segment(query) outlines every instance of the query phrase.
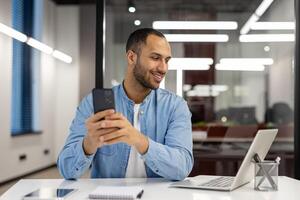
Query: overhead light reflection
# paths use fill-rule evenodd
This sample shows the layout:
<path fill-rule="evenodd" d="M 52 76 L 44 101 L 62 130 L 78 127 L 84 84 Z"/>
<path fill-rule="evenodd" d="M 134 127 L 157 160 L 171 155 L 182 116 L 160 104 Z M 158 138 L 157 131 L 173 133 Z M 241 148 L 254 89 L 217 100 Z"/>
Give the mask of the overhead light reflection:
<path fill-rule="evenodd" d="M 228 42 L 229 38 L 230 37 L 226 34 L 164 34 L 166 38 L 169 42 Z"/>
<path fill-rule="evenodd" d="M 252 26 L 257 20 L 258 22 L 259 17 L 255 14 L 252 14 L 252 15 L 242 28 L 240 32 L 242 34 L 247 34 Z"/>
<path fill-rule="evenodd" d="M 49 46 L 39 41 L 32 38 L 29 38 L 27 42 L 27 44 L 47 54 L 51 54 L 53 51 L 53 49 Z"/>
<path fill-rule="evenodd" d="M 269 7 L 272 4 L 273 0 L 263 0 L 261 4 L 260 4 L 256 10 L 247 21 L 241 29 L 240 33 L 242 34 L 246 34 L 250 31 L 250 27 L 257 21 L 259 20 L 259 19 Z"/>
<path fill-rule="evenodd" d="M 262 2 L 256 10 L 255 12 L 258 16 L 262 16 L 266 10 L 267 10 L 274 0 L 263 0 Z"/>
<path fill-rule="evenodd" d="M 253 24 L 252 23 L 251 29 L 254 30 L 294 30 L 295 28 L 295 23 L 293 22 L 257 22 Z"/>
<path fill-rule="evenodd" d="M 130 13 L 134 13 L 136 10 L 136 8 L 134 2 L 131 0 L 129 0 L 128 3 L 128 10 Z"/>
<path fill-rule="evenodd" d="M 27 36 L 24 34 L 18 31 L 17 31 L 14 29 L 1 23 L 0 24 L 0 32 L 2 32 L 2 33 L 7 35 L 8 36 L 13 38 L 21 42 L 26 42 L 27 40 Z"/>
<path fill-rule="evenodd" d="M 270 47 L 266 45 L 265 47 L 264 45 L 264 51 L 269 52 L 270 51 Z"/>
<path fill-rule="evenodd" d="M 249 65 L 241 64 L 237 65 L 227 64 L 216 64 L 215 67 L 216 70 L 231 71 L 263 71 L 265 70 L 265 66 L 263 65 Z"/>
<path fill-rule="evenodd" d="M 213 64 L 213 59 L 211 58 L 171 58 L 171 59 L 168 64 L 169 66 L 169 70 L 205 70 L 209 70 L 210 66 L 209 65 Z"/>
<path fill-rule="evenodd" d="M 61 60 L 67 63 L 71 63 L 72 61 L 72 57 L 68 55 L 57 50 L 54 50 L 53 52 L 53 48 L 33 38 L 28 37 L 24 34 L 10 27 L 5 25 L 2 23 L 0 23 L 0 32 L 21 42 L 25 42 L 30 46 L 47 54 L 51 54 L 56 58 Z"/>
<path fill-rule="evenodd" d="M 61 60 L 62 61 L 67 63 L 71 63 L 72 61 L 72 57 L 67 55 L 67 54 L 64 53 L 57 50 L 54 50 L 52 55 L 56 58 Z"/>
<path fill-rule="evenodd" d="M 173 30 L 175 29 L 180 30 L 236 30 L 238 27 L 238 23 L 234 21 L 155 21 L 151 24 L 154 29 Z"/>
<path fill-rule="evenodd" d="M 134 23 L 135 26 L 140 26 L 141 25 L 141 21 L 139 20 L 135 20 Z"/>
<path fill-rule="evenodd" d="M 294 42 L 295 40 L 295 35 L 293 34 L 249 34 L 245 35 L 240 35 L 239 40 L 241 42 Z"/>
<path fill-rule="evenodd" d="M 223 64 L 230 64 L 237 65 L 241 64 L 254 65 L 272 65 L 274 62 L 272 58 L 222 58 L 221 60 L 220 58 L 220 63 Z"/>
<path fill-rule="evenodd" d="M 206 97 L 213 96 L 215 97 L 219 95 L 219 94 L 228 90 L 228 86 L 226 85 L 195 85 L 193 88 L 193 89 L 186 91 L 187 96 L 199 96 Z"/>

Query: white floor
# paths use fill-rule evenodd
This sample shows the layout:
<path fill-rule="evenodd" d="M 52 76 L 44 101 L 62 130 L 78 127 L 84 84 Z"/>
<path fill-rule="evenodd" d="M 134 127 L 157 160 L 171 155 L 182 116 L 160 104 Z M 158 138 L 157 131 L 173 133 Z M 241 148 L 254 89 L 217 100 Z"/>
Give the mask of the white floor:
<path fill-rule="evenodd" d="M 25 177 L 21 177 L 24 179 L 28 178 L 29 179 L 57 179 L 62 178 L 58 171 L 56 167 L 52 167 L 47 169 L 46 169 L 42 171 L 29 175 Z M 4 184 L 0 185 L 0 196 L 6 191 L 13 185 L 17 182 L 18 182 L 18 180 L 14 180 Z M 83 175 L 83 178 L 87 178 L 91 176 L 90 175 L 88 171 L 87 173 Z"/>

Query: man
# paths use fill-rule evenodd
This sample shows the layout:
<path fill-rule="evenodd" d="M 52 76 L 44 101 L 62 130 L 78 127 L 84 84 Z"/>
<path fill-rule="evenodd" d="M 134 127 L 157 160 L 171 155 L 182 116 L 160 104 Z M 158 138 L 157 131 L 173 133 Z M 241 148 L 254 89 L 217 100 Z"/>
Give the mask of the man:
<path fill-rule="evenodd" d="M 168 69 L 168 62 L 171 57 L 171 48 L 163 34 L 153 29 L 146 28 L 137 30 L 130 35 L 126 45 L 126 52 L 128 65 L 126 75 L 122 84 L 113 88 L 116 106 L 116 110 L 107 110 L 93 114 L 92 94 L 84 98 L 77 109 L 76 116 L 71 125 L 70 132 L 65 145 L 58 158 L 58 168 L 65 179 L 77 179 L 92 165 L 91 178 L 150 177 L 163 177 L 170 180 L 181 180 L 188 176 L 193 166 L 191 123 L 191 114 L 185 101 L 171 92 L 159 88 L 160 83 L 163 79 Z"/>

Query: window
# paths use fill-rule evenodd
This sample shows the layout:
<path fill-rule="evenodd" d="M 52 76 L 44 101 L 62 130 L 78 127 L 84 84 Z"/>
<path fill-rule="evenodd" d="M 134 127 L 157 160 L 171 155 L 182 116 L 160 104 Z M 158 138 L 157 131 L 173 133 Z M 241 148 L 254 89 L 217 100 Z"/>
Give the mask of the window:
<path fill-rule="evenodd" d="M 40 53 L 36 51 L 26 44 L 13 39 L 12 78 L 12 104 L 11 131 L 12 135 L 18 135 L 28 133 L 35 133 L 39 130 L 38 117 L 38 104 L 39 106 L 38 97 L 38 82 Z M 37 20 L 41 15 L 34 10 L 41 11 L 41 2 L 33 0 L 12 0 L 12 24 L 13 28 L 33 38 L 39 38 L 40 34 L 40 20 Z"/>
<path fill-rule="evenodd" d="M 294 0 L 279 1 L 251 0 L 236 1 L 226 0 L 205 1 L 187 0 L 183 2 L 179 0 L 170 1 L 162 0 L 150 0 L 148 1 L 134 1 L 137 9 L 134 13 L 128 12 L 127 3 L 106 1 L 105 26 L 106 35 L 105 46 L 105 66 L 104 87 L 110 87 L 116 83 L 122 82 L 125 72 L 124 48 L 128 35 L 137 28 L 153 27 L 155 21 L 169 21 L 168 28 L 157 28 L 163 33 L 168 35 L 172 50 L 172 58 L 169 63 L 169 71 L 165 79 L 164 87 L 183 97 L 187 101 L 192 114 L 195 164 L 191 176 L 200 174 L 235 175 L 243 157 L 258 129 L 276 128 L 279 130 L 275 141 L 268 154 L 267 159 L 273 159 L 279 154 L 282 159 L 279 171 L 280 175 L 294 176 L 294 151 L 293 147 L 294 113 L 294 44 L 295 21 L 294 12 Z M 195 21 L 220 23 L 214 29 L 204 23 L 196 30 L 196 24 L 190 24 L 190 28 L 184 26 Z M 192 41 L 192 37 L 179 38 L 177 34 L 194 34 L 197 41 Z M 189 69 L 189 63 L 186 59 L 190 58 L 201 59 Z M 229 29 L 224 22 L 234 22 Z M 182 24 L 174 22 L 183 20 Z M 251 26 L 244 26 L 250 22 Z M 169 28 L 174 25 L 178 28 Z M 204 37 L 208 34 L 213 37 Z M 179 61 L 173 58 L 184 60 Z M 139 23 L 134 22 L 139 19 Z"/>

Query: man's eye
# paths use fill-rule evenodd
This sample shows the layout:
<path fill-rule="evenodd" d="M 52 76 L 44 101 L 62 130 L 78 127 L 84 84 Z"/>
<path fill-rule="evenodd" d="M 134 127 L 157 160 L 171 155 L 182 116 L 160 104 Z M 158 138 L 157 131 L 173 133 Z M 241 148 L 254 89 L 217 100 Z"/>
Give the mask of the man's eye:
<path fill-rule="evenodd" d="M 160 58 L 158 57 L 152 57 L 152 59 L 157 60 Z"/>

